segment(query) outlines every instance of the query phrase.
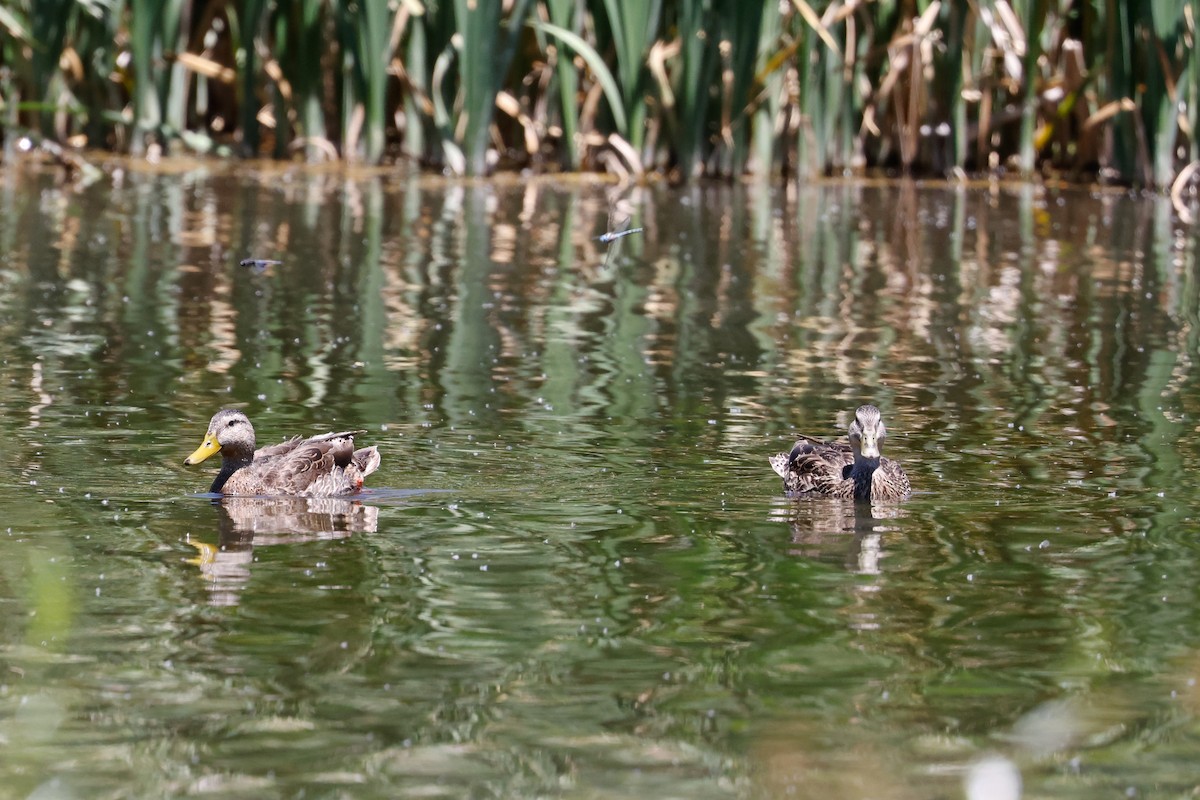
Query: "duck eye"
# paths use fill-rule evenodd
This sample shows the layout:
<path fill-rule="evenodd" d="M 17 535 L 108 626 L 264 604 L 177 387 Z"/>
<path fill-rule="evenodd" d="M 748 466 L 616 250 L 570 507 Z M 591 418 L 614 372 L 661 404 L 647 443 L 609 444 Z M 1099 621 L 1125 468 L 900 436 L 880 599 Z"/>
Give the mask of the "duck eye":
<path fill-rule="evenodd" d="M 237 424 L 238 420 L 234 419 L 232 419 L 228 422 L 228 426 L 232 426 L 236 424 Z"/>

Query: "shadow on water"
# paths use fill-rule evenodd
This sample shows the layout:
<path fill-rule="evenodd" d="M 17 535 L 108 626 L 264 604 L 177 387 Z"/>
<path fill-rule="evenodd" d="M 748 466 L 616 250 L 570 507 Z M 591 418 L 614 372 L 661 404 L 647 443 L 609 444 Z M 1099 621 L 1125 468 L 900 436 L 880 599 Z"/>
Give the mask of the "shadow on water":
<path fill-rule="evenodd" d="M 80 190 L 13 168 L 0 177 L 0 422 L 11 463 L 0 492 L 8 518 L 0 528 L 1 776 L 16 794 L 468 796 L 962 796 L 965 787 L 1020 778 L 1030 796 L 1181 795 L 1192 790 L 1200 651 L 1197 416 L 1200 411 L 1196 246 L 1161 200 L 1119 193 L 1031 186 L 842 182 L 797 186 L 610 187 L 585 181 L 457 183 L 416 176 L 227 171 L 207 166 L 169 176 L 132 171 Z M 212 472 L 181 467 L 215 409 L 235 403 L 253 417 L 264 441 L 304 431 L 367 429 L 383 460 L 365 495 L 340 501 L 198 499 Z M 851 410 L 869 400 L 885 410 L 889 456 L 903 462 L 917 492 L 898 506 L 786 501 L 766 459 L 803 433 L 843 437 Z M 639 234 L 607 242 L 616 196 Z M 261 270 L 238 266 L 244 258 L 278 261 Z"/>

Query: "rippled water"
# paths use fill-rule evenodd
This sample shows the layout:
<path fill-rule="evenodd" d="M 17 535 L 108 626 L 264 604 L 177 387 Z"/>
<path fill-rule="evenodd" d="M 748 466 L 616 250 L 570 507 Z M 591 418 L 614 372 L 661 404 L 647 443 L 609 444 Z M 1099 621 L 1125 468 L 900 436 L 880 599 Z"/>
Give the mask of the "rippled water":
<path fill-rule="evenodd" d="M 1028 797 L 1182 797 L 1196 790 L 1200 659 L 1197 418 L 1200 414 L 1195 240 L 1159 198 L 1026 186 L 871 183 L 624 190 L 589 181 L 451 183 L 404 173 L 348 175 L 201 166 L 167 175 L 128 169 L 86 189 L 11 168 L 0 177 L 0 418 L 8 462 L 0 502 L 0 782 L 16 797 L 954 797 L 986 786 L 997 799 L 1018 776 Z M 215 410 L 230 403 L 246 409 L 265 444 L 296 433 L 363 427 L 384 457 L 367 493 L 352 501 L 215 500 L 203 494 L 216 468 L 182 466 Z M 837 438 L 859 402 L 877 402 L 888 424 L 887 454 L 904 462 L 918 493 L 902 506 L 787 501 L 766 460 L 800 432 Z M 644 232 L 607 245 L 594 239 L 627 213 Z M 282 261 L 262 272 L 237 266 L 246 257 Z"/>

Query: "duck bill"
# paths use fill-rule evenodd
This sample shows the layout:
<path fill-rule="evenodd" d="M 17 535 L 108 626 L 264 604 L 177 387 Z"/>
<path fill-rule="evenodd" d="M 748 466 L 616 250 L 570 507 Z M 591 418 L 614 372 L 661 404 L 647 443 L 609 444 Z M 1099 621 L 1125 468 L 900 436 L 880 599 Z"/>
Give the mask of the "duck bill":
<path fill-rule="evenodd" d="M 876 438 L 872 436 L 862 436 L 861 453 L 864 457 L 871 459 L 876 459 L 880 458 L 880 452 L 878 447 L 878 443 Z"/>
<path fill-rule="evenodd" d="M 220 451 L 220 446 L 213 434 L 209 433 L 205 437 L 202 443 L 185 461 L 185 465 L 194 465 L 202 462 L 214 454 Z"/>

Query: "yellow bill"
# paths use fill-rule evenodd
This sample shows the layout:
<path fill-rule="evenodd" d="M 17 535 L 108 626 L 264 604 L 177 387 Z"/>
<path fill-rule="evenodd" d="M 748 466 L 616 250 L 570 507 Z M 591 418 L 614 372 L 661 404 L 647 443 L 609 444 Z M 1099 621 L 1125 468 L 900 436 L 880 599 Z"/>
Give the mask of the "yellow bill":
<path fill-rule="evenodd" d="M 201 445 L 184 461 L 185 465 L 194 465 L 200 463 L 216 453 L 219 452 L 221 448 L 214 434 L 207 433 Z"/>

